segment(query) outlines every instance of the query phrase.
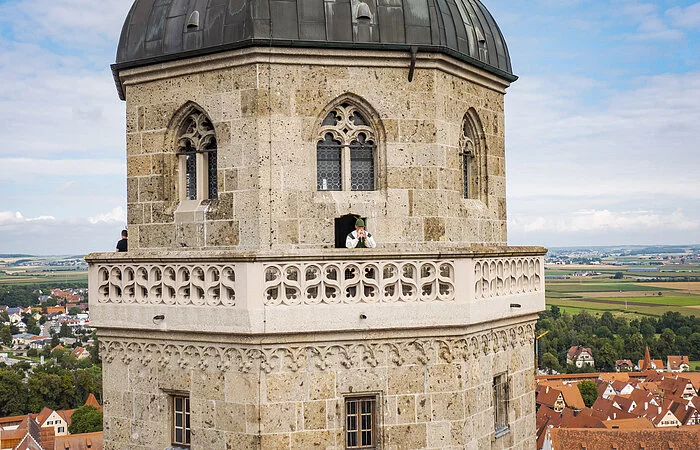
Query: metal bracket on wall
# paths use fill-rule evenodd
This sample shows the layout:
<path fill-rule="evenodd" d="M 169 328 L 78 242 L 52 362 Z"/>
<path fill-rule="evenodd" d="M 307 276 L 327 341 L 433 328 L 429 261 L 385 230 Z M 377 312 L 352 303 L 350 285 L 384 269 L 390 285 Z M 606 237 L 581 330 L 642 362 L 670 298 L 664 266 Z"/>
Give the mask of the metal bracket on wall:
<path fill-rule="evenodd" d="M 418 47 L 416 46 L 411 46 L 410 48 L 411 58 L 411 62 L 408 77 L 408 82 L 412 82 L 414 74 L 417 55 L 418 51 Z"/>

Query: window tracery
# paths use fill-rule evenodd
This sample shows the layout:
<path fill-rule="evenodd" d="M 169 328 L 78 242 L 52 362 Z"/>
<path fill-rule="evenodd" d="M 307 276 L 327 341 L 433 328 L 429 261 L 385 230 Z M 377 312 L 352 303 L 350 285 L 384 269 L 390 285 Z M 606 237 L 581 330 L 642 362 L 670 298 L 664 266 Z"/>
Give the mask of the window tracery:
<path fill-rule="evenodd" d="M 481 199 L 486 191 L 485 186 L 486 177 L 485 172 L 485 162 L 483 153 L 482 136 L 481 130 L 478 126 L 478 118 L 472 109 L 463 118 L 459 142 L 460 155 L 462 159 L 462 182 L 463 198 L 468 199 Z"/>
<path fill-rule="evenodd" d="M 216 136 L 214 126 L 205 114 L 199 111 L 194 111 L 185 118 L 178 133 L 178 154 L 180 158 L 181 186 L 181 198 L 188 200 L 194 200 L 207 198 L 214 199 L 218 196 L 217 161 L 217 153 Z"/>
<path fill-rule="evenodd" d="M 376 139 L 374 131 L 365 117 L 356 106 L 349 103 L 343 103 L 329 112 L 323 120 L 317 143 L 317 189 L 322 191 L 329 190 L 343 190 L 366 191 L 375 189 L 375 175 Z"/>

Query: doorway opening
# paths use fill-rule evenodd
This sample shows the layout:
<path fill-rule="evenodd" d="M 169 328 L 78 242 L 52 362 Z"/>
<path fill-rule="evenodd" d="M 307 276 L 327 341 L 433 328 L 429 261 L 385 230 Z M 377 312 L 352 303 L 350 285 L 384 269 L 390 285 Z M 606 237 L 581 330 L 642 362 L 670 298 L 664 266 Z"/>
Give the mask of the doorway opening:
<path fill-rule="evenodd" d="M 356 214 L 348 214 L 335 219 L 335 248 L 346 248 L 346 241 L 347 235 L 355 229 L 355 222 L 360 216 Z M 366 218 L 363 218 L 366 227 L 368 224 Z"/>

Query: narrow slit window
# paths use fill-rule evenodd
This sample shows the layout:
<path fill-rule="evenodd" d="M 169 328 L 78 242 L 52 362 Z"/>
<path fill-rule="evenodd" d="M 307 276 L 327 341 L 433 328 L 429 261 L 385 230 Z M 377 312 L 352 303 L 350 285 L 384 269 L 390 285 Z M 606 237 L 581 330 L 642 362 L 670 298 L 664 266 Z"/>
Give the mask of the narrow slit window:
<path fill-rule="evenodd" d="M 496 376 L 493 380 L 493 399 L 494 421 L 494 427 L 495 437 L 498 438 L 509 433 L 510 430 L 508 420 L 509 390 L 507 374 L 504 373 Z"/>
<path fill-rule="evenodd" d="M 479 123 L 478 117 L 473 109 L 470 109 L 468 113 L 464 115 L 459 141 L 459 149 L 462 167 L 462 194 L 465 199 L 485 200 L 487 190 L 485 185 L 486 177 L 486 162 L 484 153 L 483 136 Z"/>

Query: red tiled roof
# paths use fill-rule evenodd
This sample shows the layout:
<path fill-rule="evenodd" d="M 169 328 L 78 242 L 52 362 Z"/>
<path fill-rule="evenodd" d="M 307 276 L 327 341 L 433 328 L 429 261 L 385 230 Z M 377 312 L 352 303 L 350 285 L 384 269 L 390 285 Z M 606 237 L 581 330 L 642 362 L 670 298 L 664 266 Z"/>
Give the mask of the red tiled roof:
<path fill-rule="evenodd" d="M 670 368 L 670 370 L 681 370 L 680 365 L 683 364 L 690 365 L 688 356 L 667 356 L 668 368 Z"/>
<path fill-rule="evenodd" d="M 92 406 L 100 410 L 104 409 L 102 407 L 97 400 L 95 396 L 94 396 L 91 392 L 83 405 Z"/>
<path fill-rule="evenodd" d="M 37 423 L 40 425 L 42 425 L 54 411 L 48 407 L 44 407 L 39 414 L 36 419 Z"/>
<path fill-rule="evenodd" d="M 643 448 L 647 450 L 682 450 L 697 449 L 700 441 L 700 426 L 688 426 L 677 428 L 673 427 L 637 430 L 607 429 L 595 429 L 555 428 L 550 430 L 553 445 L 554 449 L 572 449 L 601 450 L 606 449 L 629 450 L 639 450 Z"/>
<path fill-rule="evenodd" d="M 66 450 L 103 450 L 103 432 L 93 432 L 95 433 L 74 434 L 76 435 L 60 436 L 56 437 L 55 444 L 55 449 Z"/>
<path fill-rule="evenodd" d="M 581 353 L 585 351 L 589 354 L 592 355 L 591 349 L 590 348 L 586 348 L 580 345 L 576 346 L 572 346 L 568 351 L 567 354 L 567 358 L 571 360 L 576 360 Z"/>
<path fill-rule="evenodd" d="M 621 419 L 604 421 L 603 424 L 606 428 L 610 429 L 631 430 L 654 429 L 654 425 L 647 419 L 643 418 L 630 418 L 628 419 Z"/>

